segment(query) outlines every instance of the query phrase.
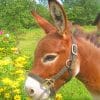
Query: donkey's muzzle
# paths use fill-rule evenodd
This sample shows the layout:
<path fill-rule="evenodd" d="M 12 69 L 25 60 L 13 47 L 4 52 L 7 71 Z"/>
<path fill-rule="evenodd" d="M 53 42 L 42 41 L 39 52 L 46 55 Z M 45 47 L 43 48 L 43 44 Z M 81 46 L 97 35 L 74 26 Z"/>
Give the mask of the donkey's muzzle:
<path fill-rule="evenodd" d="M 49 98 L 50 94 L 50 90 L 45 87 L 44 84 L 42 86 L 41 83 L 34 78 L 33 78 L 29 76 L 28 76 L 25 83 L 25 88 L 28 95 L 32 98 L 34 99 L 32 100 L 44 100 L 48 98 Z"/>

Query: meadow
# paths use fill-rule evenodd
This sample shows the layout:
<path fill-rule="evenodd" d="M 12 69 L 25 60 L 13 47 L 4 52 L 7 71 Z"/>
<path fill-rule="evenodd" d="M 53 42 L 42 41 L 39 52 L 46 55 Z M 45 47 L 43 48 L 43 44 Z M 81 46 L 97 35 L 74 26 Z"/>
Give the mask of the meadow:
<path fill-rule="evenodd" d="M 0 34 L 0 100 L 30 100 L 30 99 L 25 92 L 24 87 L 25 78 L 27 77 L 27 74 L 31 67 L 32 67 L 32 63 L 34 59 L 34 52 L 37 44 L 40 39 L 45 35 L 43 30 L 42 30 L 39 28 L 35 28 L 33 29 L 25 30 L 21 33 L 16 34 L 16 37 L 13 33 L 9 33 L 5 32 L 2 34 Z M 92 98 L 91 96 L 85 87 L 81 82 L 74 78 L 69 82 L 64 85 L 57 93 L 59 98 L 56 100 L 92 100 Z M 94 29 L 94 27 L 85 26 L 86 31 L 90 31 Z M 60 95 L 61 97 L 61 98 L 59 97 Z"/>

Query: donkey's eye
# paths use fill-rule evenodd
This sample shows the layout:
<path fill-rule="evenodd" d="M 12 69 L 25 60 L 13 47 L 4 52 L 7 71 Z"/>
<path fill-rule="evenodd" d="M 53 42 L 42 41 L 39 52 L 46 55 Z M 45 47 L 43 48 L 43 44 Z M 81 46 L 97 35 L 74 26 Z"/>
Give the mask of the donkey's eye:
<path fill-rule="evenodd" d="M 42 61 L 44 62 L 42 63 L 50 62 L 54 61 L 57 57 L 57 55 L 46 55 L 47 56 L 44 56 Z"/>
<path fill-rule="evenodd" d="M 55 59 L 57 57 L 54 55 L 50 55 L 46 56 L 43 60 L 43 62 L 51 61 Z"/>

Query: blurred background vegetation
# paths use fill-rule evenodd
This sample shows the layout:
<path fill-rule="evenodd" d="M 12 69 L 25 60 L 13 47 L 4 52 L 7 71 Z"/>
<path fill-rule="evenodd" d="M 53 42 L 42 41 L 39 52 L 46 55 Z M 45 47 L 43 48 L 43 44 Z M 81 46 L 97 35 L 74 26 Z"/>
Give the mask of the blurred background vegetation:
<path fill-rule="evenodd" d="M 47 0 L 0 0 L 0 29 L 3 30 L 3 29 L 6 30 L 14 32 L 20 31 L 22 29 L 30 29 L 38 26 L 36 24 L 31 14 L 31 10 L 35 10 L 42 16 L 48 20 L 52 22 L 51 19 L 48 9 L 47 2 Z M 100 12 L 100 0 L 60 0 L 62 1 L 69 19 L 72 21 L 81 25 L 87 25 L 92 24 L 93 20 L 94 20 L 96 15 Z"/>

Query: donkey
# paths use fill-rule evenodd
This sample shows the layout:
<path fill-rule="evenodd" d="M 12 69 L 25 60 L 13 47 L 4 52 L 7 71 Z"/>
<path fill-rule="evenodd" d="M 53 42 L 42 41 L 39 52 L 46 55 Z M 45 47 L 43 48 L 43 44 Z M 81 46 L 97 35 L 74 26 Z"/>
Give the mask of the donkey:
<path fill-rule="evenodd" d="M 91 43 L 85 39 L 81 37 L 75 36 L 77 37 L 74 37 L 70 30 L 68 23 L 68 20 L 64 10 L 61 4 L 55 0 L 48 0 L 49 5 L 49 9 L 52 17 L 55 24 L 54 26 L 46 20 L 44 19 L 36 13 L 34 12 L 32 12 L 33 16 L 34 16 L 38 23 L 44 30 L 46 34 L 46 36 L 42 39 L 40 41 L 37 46 L 35 53 L 35 59 L 33 65 L 33 67 L 29 73 L 26 80 L 25 84 L 25 88 L 27 92 L 30 97 L 34 98 L 34 100 L 43 100 L 49 98 L 51 97 L 49 96 L 54 96 L 57 90 L 62 86 L 69 81 L 74 77 L 75 77 L 81 81 L 83 83 L 93 96 L 94 98 L 94 100 L 100 100 L 100 49 L 96 47 Z"/>

